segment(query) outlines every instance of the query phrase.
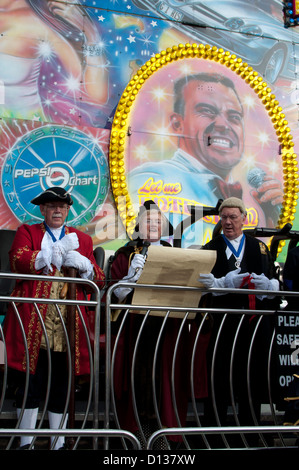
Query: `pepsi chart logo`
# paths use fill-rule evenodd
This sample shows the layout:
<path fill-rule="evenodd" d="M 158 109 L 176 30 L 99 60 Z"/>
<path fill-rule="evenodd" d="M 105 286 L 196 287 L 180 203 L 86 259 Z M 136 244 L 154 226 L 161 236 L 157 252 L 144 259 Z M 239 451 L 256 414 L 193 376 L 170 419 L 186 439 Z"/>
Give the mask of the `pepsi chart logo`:
<path fill-rule="evenodd" d="M 5 199 L 13 214 L 23 223 L 35 223 L 42 220 L 39 208 L 29 202 L 48 187 L 60 186 L 70 193 L 74 202 L 69 211 L 68 223 L 72 225 L 83 225 L 91 221 L 106 199 L 109 187 L 109 169 L 106 157 L 96 139 L 75 128 L 49 125 L 41 127 L 22 136 L 10 150 L 3 165 L 2 176 L 2 186 Z"/>

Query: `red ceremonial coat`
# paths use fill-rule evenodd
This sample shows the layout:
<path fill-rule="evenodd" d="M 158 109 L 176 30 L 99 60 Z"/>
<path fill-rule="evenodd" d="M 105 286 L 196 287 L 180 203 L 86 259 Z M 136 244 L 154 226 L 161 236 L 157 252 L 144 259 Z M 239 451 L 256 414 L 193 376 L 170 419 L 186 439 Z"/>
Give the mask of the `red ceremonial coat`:
<path fill-rule="evenodd" d="M 114 377 L 114 387 L 117 412 L 121 427 L 135 433 L 138 427 L 134 414 L 131 392 L 131 368 L 133 351 L 140 324 L 143 319 L 142 315 L 130 313 L 122 329 L 115 354 Z M 178 427 L 178 422 L 172 402 L 171 375 L 173 358 L 176 342 L 181 326 L 181 320 L 171 317 L 164 328 L 164 334 L 161 346 L 161 356 L 158 360 L 160 367 L 158 374 L 160 382 L 159 388 L 160 392 L 160 414 L 162 425 L 168 427 Z M 142 415 L 152 415 L 152 379 L 151 372 L 153 356 L 149 357 L 155 346 L 156 340 L 162 324 L 162 318 L 150 316 L 140 342 L 139 353 L 136 359 L 135 372 L 138 366 L 136 385 L 137 407 Z M 195 320 L 190 322 L 191 331 L 187 323 L 181 333 L 176 357 L 175 380 L 175 392 L 180 422 L 183 427 L 186 421 L 189 393 L 191 356 L 198 327 Z M 198 399 L 207 397 L 206 361 L 205 356 L 210 334 L 206 333 L 200 336 L 196 352 L 195 365 L 196 376 L 194 378 L 195 395 Z M 112 284 L 123 278 L 128 273 L 129 255 L 135 251 L 131 245 L 120 248 L 111 267 Z M 121 318 L 116 322 L 112 324 L 112 339 L 114 340 L 121 322 Z M 181 440 L 181 437 L 173 436 L 169 440 Z M 130 296 L 125 301 L 130 304 Z"/>
<path fill-rule="evenodd" d="M 37 275 L 42 274 L 42 270 L 36 271 L 35 266 L 36 256 L 41 249 L 41 245 L 45 232 L 44 223 L 30 225 L 24 224 L 18 228 L 9 254 L 11 270 L 16 273 Z M 24 341 L 16 314 L 10 303 L 4 322 L 4 332 L 7 351 L 8 367 L 22 371 L 26 371 L 26 359 Z M 32 303 L 19 303 L 17 306 L 28 343 L 30 372 L 35 373 L 42 335 L 42 327 Z M 52 265 L 53 271 L 49 273 L 49 281 L 35 280 L 17 280 L 15 287 L 11 295 L 16 297 L 49 298 L 51 287 L 51 276 L 55 275 L 56 268 Z M 88 349 L 85 334 L 78 314 L 76 314 L 75 329 L 75 375 L 89 374 L 90 369 Z M 65 227 L 65 234 L 76 232 L 79 244 L 78 252 L 90 260 L 94 268 L 94 280 L 100 288 L 104 287 L 105 274 L 97 265 L 93 253 L 92 239 L 86 234 L 72 227 Z M 76 287 L 76 297 L 78 301 L 87 299 L 82 287 L 79 283 Z M 37 304 L 41 314 L 44 319 L 46 317 L 48 305 L 47 304 Z M 85 307 L 80 306 L 85 323 L 88 328 L 88 313 Z"/>

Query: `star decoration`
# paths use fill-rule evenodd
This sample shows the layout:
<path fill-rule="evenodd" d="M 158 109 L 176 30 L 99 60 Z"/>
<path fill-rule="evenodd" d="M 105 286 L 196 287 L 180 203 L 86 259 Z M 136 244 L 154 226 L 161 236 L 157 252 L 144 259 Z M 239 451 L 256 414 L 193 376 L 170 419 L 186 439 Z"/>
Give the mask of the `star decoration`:
<path fill-rule="evenodd" d="M 130 43 L 134 42 L 135 44 L 135 37 L 130 34 L 130 35 L 127 39 Z"/>

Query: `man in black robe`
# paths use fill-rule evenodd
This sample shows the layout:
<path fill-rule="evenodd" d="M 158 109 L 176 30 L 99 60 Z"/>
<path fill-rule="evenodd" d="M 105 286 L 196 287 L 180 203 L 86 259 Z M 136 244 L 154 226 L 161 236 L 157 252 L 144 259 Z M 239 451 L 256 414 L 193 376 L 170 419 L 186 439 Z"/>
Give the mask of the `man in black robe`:
<path fill-rule="evenodd" d="M 275 266 L 267 246 L 261 241 L 243 232 L 243 227 L 246 217 L 246 209 L 242 200 L 232 197 L 223 201 L 219 209 L 222 229 L 222 233 L 205 245 L 202 249 L 217 250 L 217 259 L 211 274 L 201 275 L 199 279 L 207 288 L 231 288 L 234 292 L 224 294 L 216 293 L 203 296 L 203 300 L 208 307 L 226 309 L 235 309 L 234 313 L 225 313 L 217 311 L 213 312 L 213 330 L 208 355 L 208 370 L 210 374 L 210 387 L 209 396 L 205 408 L 206 425 L 227 425 L 227 414 L 228 406 L 238 404 L 237 424 L 246 425 L 253 425 L 259 417 L 261 400 L 265 398 L 262 393 L 265 389 L 267 381 L 267 364 L 271 335 L 272 321 L 266 316 L 242 314 L 242 310 L 275 309 L 278 305 L 277 297 L 270 292 L 265 295 L 251 295 L 254 289 L 273 291 L 279 291 L 279 284 L 275 276 Z M 250 294 L 235 293 L 238 288 L 250 289 Z M 251 348 L 251 341 L 254 337 L 254 341 Z"/>

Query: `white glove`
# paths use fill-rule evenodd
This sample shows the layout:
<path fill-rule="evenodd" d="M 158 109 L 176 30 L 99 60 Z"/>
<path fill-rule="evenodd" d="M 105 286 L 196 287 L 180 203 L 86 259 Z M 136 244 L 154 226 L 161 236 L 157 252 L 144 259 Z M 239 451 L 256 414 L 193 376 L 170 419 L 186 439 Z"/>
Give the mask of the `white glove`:
<path fill-rule="evenodd" d="M 90 279 L 92 277 L 93 271 L 93 266 L 90 260 L 86 257 L 80 254 L 79 252 L 71 250 L 72 251 L 68 251 L 65 257 L 63 265 L 67 267 L 72 267 L 78 269 L 79 273 L 81 277 Z"/>
<path fill-rule="evenodd" d="M 127 282 L 137 282 L 137 281 L 141 275 L 145 262 L 146 258 L 143 255 L 139 254 L 135 254 L 133 258 L 130 266 L 127 275 L 123 277 L 122 281 Z M 129 294 L 133 289 L 131 288 L 119 287 L 114 290 L 114 293 L 120 302 L 122 302 Z"/>
<path fill-rule="evenodd" d="M 145 259 L 146 259 L 143 255 L 139 254 L 135 254 L 130 265 L 127 276 L 124 277 L 123 280 L 127 280 L 129 282 L 136 282 L 139 278 L 140 277 L 145 263 Z"/>
<path fill-rule="evenodd" d="M 53 251 L 52 259 L 52 263 L 60 270 L 62 265 L 64 264 L 64 260 L 66 255 L 69 251 L 77 249 L 79 247 L 79 243 L 78 238 L 76 233 L 71 233 L 66 235 L 62 238 L 62 239 L 55 242 L 52 249 Z"/>
<path fill-rule="evenodd" d="M 249 275 L 249 273 L 243 273 L 239 274 L 241 269 L 242 268 L 238 268 L 238 269 L 231 271 L 225 276 L 224 281 L 224 287 L 229 288 L 239 288 L 243 281 L 244 277 L 250 276 Z"/>
<path fill-rule="evenodd" d="M 219 278 L 215 278 L 213 274 L 211 273 L 207 273 L 209 274 L 200 274 L 198 281 L 202 283 L 205 287 L 209 289 L 212 288 L 224 288 L 224 277 Z M 219 296 L 224 294 L 221 292 L 213 292 L 213 296 Z"/>
<path fill-rule="evenodd" d="M 209 273 L 207 274 L 200 274 L 198 281 L 202 283 L 204 286 L 205 287 L 209 289 L 215 287 L 216 281 L 216 280 L 213 274 Z"/>
<path fill-rule="evenodd" d="M 40 269 L 44 268 L 43 273 L 48 274 L 49 271 L 52 271 L 51 262 L 52 264 L 52 243 L 50 239 L 48 238 L 48 234 L 45 234 L 42 241 L 41 245 L 41 249 L 36 258 L 35 263 L 35 269 L 39 271 Z"/>
<path fill-rule="evenodd" d="M 255 288 L 259 290 L 271 290 L 271 284 L 269 279 L 263 273 L 260 275 L 258 275 L 254 273 L 252 273 L 252 277 L 251 281 L 253 285 L 254 283 Z"/>
<path fill-rule="evenodd" d="M 274 291 L 279 291 L 279 281 L 276 279 L 270 279 L 263 274 L 259 275 L 252 273 L 252 277 L 251 281 L 255 286 L 256 289 Z M 258 297 L 261 301 L 262 300 L 267 297 L 271 299 L 275 297 L 275 295 L 257 295 L 257 299 Z"/>
<path fill-rule="evenodd" d="M 66 235 L 62 238 L 63 239 L 56 241 L 54 245 L 58 245 L 62 253 L 62 255 L 65 255 L 68 251 L 72 250 L 76 250 L 79 246 L 79 242 L 78 237 L 76 233 L 70 233 Z"/>
<path fill-rule="evenodd" d="M 119 287 L 114 290 L 115 297 L 116 296 L 118 298 L 119 302 L 121 302 L 131 293 L 133 289 L 131 288 Z"/>

